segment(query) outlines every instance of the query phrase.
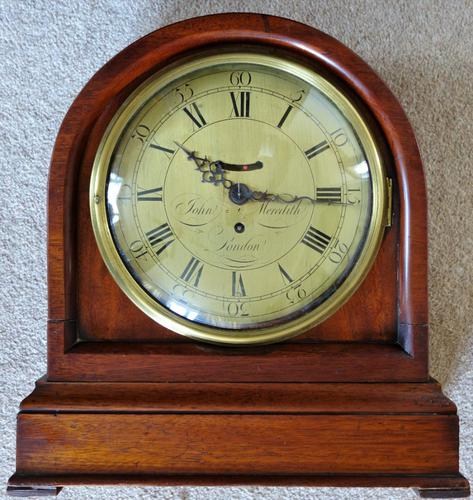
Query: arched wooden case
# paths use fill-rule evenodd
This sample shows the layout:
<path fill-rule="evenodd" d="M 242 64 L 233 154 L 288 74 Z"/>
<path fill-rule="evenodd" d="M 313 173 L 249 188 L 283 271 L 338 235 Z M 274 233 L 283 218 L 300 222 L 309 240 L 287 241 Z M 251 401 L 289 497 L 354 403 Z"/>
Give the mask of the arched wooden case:
<path fill-rule="evenodd" d="M 370 67 L 347 47 L 325 34 L 297 22 L 259 14 L 224 14 L 188 20 L 160 29 L 135 42 L 107 63 L 86 85 L 68 111 L 57 138 L 51 164 L 49 187 L 48 242 L 49 319 L 48 324 L 48 373 L 22 403 L 18 419 L 17 470 L 8 483 L 10 494 L 57 493 L 62 485 L 123 484 L 158 485 L 194 484 L 199 485 L 246 484 L 316 486 L 407 486 L 418 488 L 424 496 L 466 496 L 470 488 L 458 469 L 458 419 L 455 407 L 428 374 L 427 244 L 426 195 L 422 165 L 412 129 L 398 101 Z M 300 336 L 280 344 L 247 348 L 225 348 L 201 344 L 177 335 L 156 324 L 133 305 L 112 280 L 100 256 L 92 232 L 88 203 L 89 180 L 94 156 L 106 126 L 124 99 L 152 73 L 180 58 L 199 53 L 241 49 L 279 52 L 324 74 L 349 95 L 376 134 L 392 183 L 392 221 L 370 274 L 349 302 L 327 321 Z"/>

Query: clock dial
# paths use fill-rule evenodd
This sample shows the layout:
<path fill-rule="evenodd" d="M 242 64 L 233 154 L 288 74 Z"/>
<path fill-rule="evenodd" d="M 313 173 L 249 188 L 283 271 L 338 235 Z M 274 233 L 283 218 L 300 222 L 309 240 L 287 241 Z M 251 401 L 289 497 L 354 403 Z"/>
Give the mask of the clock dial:
<path fill-rule="evenodd" d="M 141 86 L 123 105 L 110 126 L 98 152 L 91 183 L 91 204 L 95 233 L 106 263 L 125 292 L 149 315 L 178 332 L 208 341 L 238 343 L 268 342 L 291 336 L 325 318 L 344 302 L 364 277 L 377 250 L 383 230 L 385 203 L 385 178 L 374 140 L 359 113 L 336 87 L 305 67 L 275 57 L 249 53 L 205 57 L 158 74 Z"/>

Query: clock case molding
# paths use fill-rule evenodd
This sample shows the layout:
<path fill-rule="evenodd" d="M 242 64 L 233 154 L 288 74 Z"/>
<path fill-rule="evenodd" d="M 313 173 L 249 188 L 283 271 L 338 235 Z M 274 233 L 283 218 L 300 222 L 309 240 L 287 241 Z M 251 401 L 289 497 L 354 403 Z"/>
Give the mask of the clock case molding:
<path fill-rule="evenodd" d="M 66 485 L 205 485 L 392 486 L 415 487 L 425 497 L 468 496 L 469 483 L 459 472 L 459 425 L 455 406 L 428 375 L 427 242 L 427 206 L 423 170 L 413 131 L 398 101 L 371 68 L 347 47 L 324 33 L 294 21 L 260 14 L 222 14 L 188 20 L 160 29 L 135 42 L 112 59 L 88 82 L 68 111 L 59 132 L 52 157 L 49 182 L 48 255 L 49 318 L 48 323 L 48 371 L 21 405 L 17 427 L 17 468 L 8 485 L 10 495 L 57 494 Z M 366 280 L 345 306 L 326 322 L 300 337 L 276 345 L 242 348 L 207 346 L 166 331 L 130 304 L 108 275 L 93 238 L 87 204 L 89 179 L 94 156 L 106 126 L 127 95 L 154 72 L 180 58 L 225 49 L 257 48 L 276 52 L 313 67 L 341 86 L 353 99 L 376 134 L 393 183 L 393 216 L 375 263 Z"/>

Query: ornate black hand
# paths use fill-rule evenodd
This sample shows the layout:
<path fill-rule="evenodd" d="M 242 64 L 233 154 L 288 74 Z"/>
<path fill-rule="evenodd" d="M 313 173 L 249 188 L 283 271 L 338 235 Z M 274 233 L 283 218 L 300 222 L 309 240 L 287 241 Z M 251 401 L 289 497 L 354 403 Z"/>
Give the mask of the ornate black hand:
<path fill-rule="evenodd" d="M 313 198 L 309 196 L 305 195 L 300 196 L 298 195 L 293 195 L 286 193 L 279 194 L 275 194 L 267 192 L 257 191 L 250 191 L 249 199 L 262 202 L 269 201 L 274 202 L 278 202 L 282 203 L 291 204 L 301 201 L 308 201 L 312 203 L 317 204 L 341 205 L 345 205 L 349 204 L 339 201 L 335 201 L 332 199 L 321 199 Z"/>
<path fill-rule="evenodd" d="M 205 157 L 200 157 L 196 155 L 195 151 L 191 151 L 183 146 L 183 145 L 175 141 L 175 144 L 185 152 L 188 160 L 193 160 L 197 168 L 196 168 L 202 175 L 201 182 L 210 183 L 216 185 L 222 185 L 228 189 L 233 185 L 232 181 L 226 179 L 224 170 L 222 167 L 222 162 L 218 161 L 212 161 Z"/>
<path fill-rule="evenodd" d="M 223 162 L 220 161 L 219 163 L 222 169 L 228 171 L 235 171 L 244 172 L 249 171 L 258 170 L 263 168 L 263 164 L 261 161 L 257 161 L 251 164 L 234 164 Z"/>

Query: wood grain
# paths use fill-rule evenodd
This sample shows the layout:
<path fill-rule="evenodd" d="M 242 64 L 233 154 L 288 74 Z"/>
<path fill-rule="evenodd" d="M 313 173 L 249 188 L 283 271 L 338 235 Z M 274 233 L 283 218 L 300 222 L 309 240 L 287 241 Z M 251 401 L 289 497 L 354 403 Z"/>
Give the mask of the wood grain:
<path fill-rule="evenodd" d="M 424 382 L 428 380 L 425 360 L 427 353 L 417 346 L 415 356 L 407 353 L 398 345 L 380 343 L 283 343 L 266 346 L 235 348 L 221 347 L 198 343 L 132 343 L 110 342 L 81 342 L 66 350 L 62 343 L 64 323 L 49 323 L 50 337 L 55 339 L 49 346 L 48 380 L 52 381 L 169 382 L 329 382 Z M 423 346 L 425 327 L 412 327 L 411 331 Z"/>
<path fill-rule="evenodd" d="M 98 474 L 112 471 L 118 474 L 142 473 L 185 474 L 275 474 L 344 473 L 453 474 L 458 471 L 457 416 L 391 416 L 255 415 L 99 414 L 32 414 L 20 413 L 18 424 L 22 439 L 17 448 L 17 472 L 23 474 L 39 470 L 44 474 L 93 473 Z"/>
<path fill-rule="evenodd" d="M 266 383 L 262 384 L 248 383 L 101 383 L 59 383 L 42 380 L 37 383 L 36 390 L 21 403 L 21 411 L 48 412 L 68 411 L 93 412 L 160 412 L 193 413 L 326 414 L 434 414 L 456 415 L 455 404 L 443 395 L 439 384 L 434 381 L 420 384 L 404 383 L 397 384 L 369 383 L 334 384 L 330 383 L 309 384 L 305 383 Z"/>

